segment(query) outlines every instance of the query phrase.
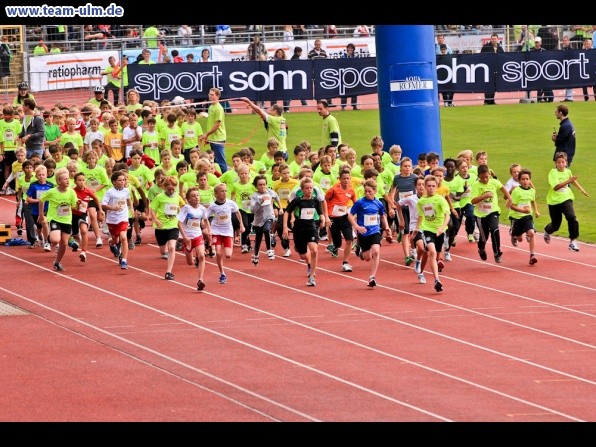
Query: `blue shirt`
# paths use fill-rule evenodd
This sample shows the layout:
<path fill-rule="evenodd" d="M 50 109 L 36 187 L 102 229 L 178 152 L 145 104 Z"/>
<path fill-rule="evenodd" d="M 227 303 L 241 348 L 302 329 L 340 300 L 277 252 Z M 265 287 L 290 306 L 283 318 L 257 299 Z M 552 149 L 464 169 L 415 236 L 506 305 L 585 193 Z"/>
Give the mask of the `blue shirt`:
<path fill-rule="evenodd" d="M 369 236 L 381 232 L 381 216 L 385 214 L 385 209 L 383 203 L 376 198 L 372 200 L 367 199 L 366 197 L 359 198 L 351 208 L 350 213 L 352 216 L 356 216 L 356 223 L 360 226 L 365 227 L 367 231 L 363 234 L 359 233 L 360 236 Z"/>
<path fill-rule="evenodd" d="M 42 185 L 36 181 L 31 183 L 27 192 L 27 196 L 36 199 L 40 199 L 42 193 L 54 187 L 53 183 L 47 182 Z M 32 203 L 34 204 L 30 204 L 30 209 L 32 216 L 39 216 L 39 207 L 37 203 Z M 48 210 L 49 202 L 46 201 L 44 204 L 44 215 Z"/>

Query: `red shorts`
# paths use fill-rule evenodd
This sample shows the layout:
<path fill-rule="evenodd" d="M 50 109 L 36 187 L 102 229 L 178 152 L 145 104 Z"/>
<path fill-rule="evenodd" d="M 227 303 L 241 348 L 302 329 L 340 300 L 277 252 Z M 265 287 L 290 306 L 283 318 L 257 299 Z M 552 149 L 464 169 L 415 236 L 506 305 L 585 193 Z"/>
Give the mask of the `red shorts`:
<path fill-rule="evenodd" d="M 222 246 L 225 248 L 232 248 L 233 246 L 233 237 L 229 236 L 217 235 L 212 235 L 212 244 L 210 245 L 217 246 Z"/>
<path fill-rule="evenodd" d="M 184 243 L 183 247 L 183 251 L 185 254 L 190 252 L 195 248 L 204 244 L 203 236 L 201 235 L 190 240 L 191 244 L 190 245 L 190 251 Z"/>
<path fill-rule="evenodd" d="M 124 221 L 116 224 L 108 224 L 108 228 L 112 239 L 114 241 L 118 241 L 121 233 L 127 231 L 129 227 L 129 223 L 128 221 Z"/>

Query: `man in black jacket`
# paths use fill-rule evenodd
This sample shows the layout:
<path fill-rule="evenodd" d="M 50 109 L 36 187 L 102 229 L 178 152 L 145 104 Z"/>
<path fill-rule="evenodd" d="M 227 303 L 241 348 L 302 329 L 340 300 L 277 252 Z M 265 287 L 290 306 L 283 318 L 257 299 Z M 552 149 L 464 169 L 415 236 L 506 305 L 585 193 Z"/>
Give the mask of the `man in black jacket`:
<path fill-rule="evenodd" d="M 42 117 L 35 114 L 36 103 L 33 99 L 27 98 L 23 102 L 23 107 L 24 115 L 22 130 L 19 136 L 21 143 L 25 145 L 27 154 L 26 156 L 28 160 L 34 154 L 38 154 L 40 159 L 43 159 L 45 136 L 45 132 L 44 121 Z"/>
<path fill-rule="evenodd" d="M 498 40 L 498 34 L 493 33 L 489 42 L 486 43 L 481 49 L 481 53 L 504 53 L 504 51 Z M 492 105 L 496 104 L 494 99 L 495 97 L 494 87 L 492 87 L 490 92 L 485 92 L 484 97 L 485 95 L 484 104 L 487 105 Z"/>

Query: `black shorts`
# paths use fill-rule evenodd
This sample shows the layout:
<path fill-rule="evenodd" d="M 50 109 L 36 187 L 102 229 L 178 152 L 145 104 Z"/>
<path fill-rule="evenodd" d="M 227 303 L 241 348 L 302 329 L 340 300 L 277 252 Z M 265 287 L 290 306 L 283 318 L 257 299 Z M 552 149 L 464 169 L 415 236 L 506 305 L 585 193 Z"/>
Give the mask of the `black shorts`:
<path fill-rule="evenodd" d="M 353 234 L 353 229 L 351 224 L 346 214 L 345 216 L 333 217 L 330 218 L 331 224 L 330 230 L 332 235 L 337 231 L 341 233 L 346 241 L 351 241 L 354 239 Z"/>
<path fill-rule="evenodd" d="M 73 213 L 72 216 L 72 234 L 74 235 L 78 235 L 79 233 L 79 226 L 84 224 L 88 226 L 87 219 L 87 214 L 85 213 L 81 215 L 78 215 Z"/>
<path fill-rule="evenodd" d="M 407 231 L 408 227 L 409 229 L 410 221 L 410 216 L 409 207 L 405 206 L 406 207 L 402 207 L 402 212 L 404 219 L 404 231 Z M 396 211 L 396 215 L 399 221 L 399 216 Z"/>
<path fill-rule="evenodd" d="M 296 251 L 300 254 L 307 254 L 308 243 L 314 242 L 317 243 L 319 242 L 319 233 L 318 226 L 313 225 L 312 227 L 306 227 L 294 228 L 293 233 L 294 244 Z"/>
<path fill-rule="evenodd" d="M 5 166 L 9 166 L 12 170 L 12 165 L 16 160 L 16 151 L 14 150 L 5 150 L 4 155 L 4 162 Z"/>
<path fill-rule="evenodd" d="M 171 229 L 155 229 L 155 234 L 156 240 L 159 246 L 163 246 L 167 244 L 168 241 L 173 240 L 177 241 L 179 237 L 179 228 L 173 228 Z"/>
<path fill-rule="evenodd" d="M 433 243 L 434 243 L 437 252 L 440 252 L 443 246 L 445 233 L 443 233 L 439 236 L 436 235 L 436 233 L 428 231 L 424 231 L 424 242 L 425 248 L 428 252 L 428 244 Z"/>
<path fill-rule="evenodd" d="M 374 234 L 367 236 L 358 235 L 357 238 L 359 247 L 360 247 L 363 253 L 370 250 L 372 246 L 376 244 L 380 246 L 382 238 L 382 233 L 374 233 Z"/>
<path fill-rule="evenodd" d="M 97 203 L 92 199 L 90 199 L 88 203 L 88 208 L 94 208 L 98 210 L 99 210 L 99 207 Z"/>
<path fill-rule="evenodd" d="M 70 224 L 66 224 L 58 222 L 57 222 L 53 220 L 49 222 L 49 226 L 50 232 L 53 231 L 59 230 L 63 233 L 71 234 L 72 232 L 72 225 Z"/>
<path fill-rule="evenodd" d="M 511 235 L 515 237 L 520 236 L 526 233 L 530 230 L 534 230 L 534 225 L 533 218 L 530 214 L 519 219 L 512 219 Z"/>
<path fill-rule="evenodd" d="M 417 241 L 420 240 L 424 240 L 423 238 L 424 234 L 422 232 L 418 231 L 412 231 L 410 234 L 411 242 L 411 246 L 414 247 L 415 247 Z"/>
<path fill-rule="evenodd" d="M 141 213 L 146 211 L 145 203 L 146 202 L 140 199 L 139 200 L 138 205 L 134 207 L 135 210 L 141 212 Z"/>

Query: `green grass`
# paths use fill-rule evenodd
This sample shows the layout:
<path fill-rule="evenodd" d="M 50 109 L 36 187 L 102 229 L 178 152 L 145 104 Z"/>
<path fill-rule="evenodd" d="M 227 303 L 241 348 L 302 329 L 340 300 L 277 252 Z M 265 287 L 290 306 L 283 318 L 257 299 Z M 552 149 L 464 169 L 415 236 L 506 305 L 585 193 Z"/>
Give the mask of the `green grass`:
<path fill-rule="evenodd" d="M 500 180 L 504 183 L 509 179 L 509 165 L 515 162 L 532 171 L 533 182 L 537 189 L 538 205 L 542 216 L 534 220 L 536 228 L 540 233 L 549 221 L 548 210 L 545 200 L 548 187 L 547 177 L 554 164 L 552 160 L 554 146 L 550 138 L 554 127 L 559 128 L 554 113 L 557 103 L 530 104 L 500 104 L 494 107 L 476 106 L 464 106 L 441 109 L 442 158 L 453 157 L 461 150 L 486 151 L 489 156 L 489 166 L 497 173 Z M 596 143 L 596 127 L 593 122 L 596 115 L 596 103 L 582 101 L 571 104 L 569 117 L 575 126 L 577 139 L 576 155 L 573 162 L 572 171 L 580 183 L 592 197 L 587 197 L 575 190 L 575 210 L 580 226 L 580 241 L 596 243 L 596 222 L 590 212 L 595 210 L 593 203 L 596 192 L 596 177 L 590 176 L 590 146 Z M 342 130 L 342 139 L 357 151 L 358 157 L 370 151 L 370 141 L 373 136 L 380 134 L 379 114 L 377 110 L 363 110 L 356 112 L 350 111 L 332 111 L 338 120 Z M 259 158 L 266 148 L 266 133 L 258 115 L 227 114 L 226 123 L 228 135 L 226 153 L 229 160 L 232 153 L 245 146 L 252 146 L 257 152 Z M 289 127 L 288 148 L 290 153 L 299 142 L 305 140 L 311 143 L 313 150 L 317 150 L 321 145 L 321 119 L 316 112 L 293 112 L 286 115 Z M 566 222 L 564 218 L 560 231 L 554 234 L 564 237 L 568 235 Z M 508 223 L 505 211 L 500 218 L 503 223 Z"/>

